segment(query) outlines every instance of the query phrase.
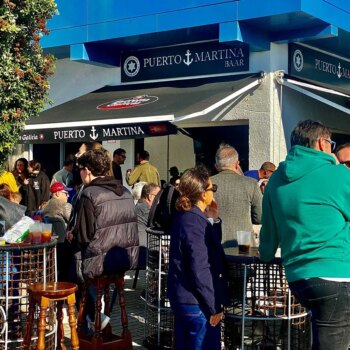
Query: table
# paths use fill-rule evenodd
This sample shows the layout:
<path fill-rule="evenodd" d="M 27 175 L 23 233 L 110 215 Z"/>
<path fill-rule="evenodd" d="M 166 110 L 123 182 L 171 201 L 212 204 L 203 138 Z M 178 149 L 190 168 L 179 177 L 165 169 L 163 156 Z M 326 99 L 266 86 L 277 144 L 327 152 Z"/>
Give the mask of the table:
<path fill-rule="evenodd" d="M 0 349 L 17 349 L 21 347 L 26 327 L 26 322 L 29 304 L 27 290 L 27 285 L 34 282 L 46 282 L 55 281 L 57 276 L 56 265 L 56 239 L 50 242 L 37 244 L 32 244 L 22 243 L 0 246 Z M 56 328 L 54 314 L 54 310 L 51 308 L 48 313 L 45 340 L 45 349 L 54 349 Z M 36 341 L 37 327 L 33 328 L 33 345 Z"/>
<path fill-rule="evenodd" d="M 280 258 L 276 258 L 267 264 L 259 260 L 257 248 L 251 248 L 249 254 L 240 254 L 237 248 L 226 248 L 225 252 L 229 267 L 230 304 L 225 313 L 223 340 L 227 349 L 293 349 L 298 350 L 311 349 L 311 329 L 309 312 L 299 304 L 289 290 Z"/>

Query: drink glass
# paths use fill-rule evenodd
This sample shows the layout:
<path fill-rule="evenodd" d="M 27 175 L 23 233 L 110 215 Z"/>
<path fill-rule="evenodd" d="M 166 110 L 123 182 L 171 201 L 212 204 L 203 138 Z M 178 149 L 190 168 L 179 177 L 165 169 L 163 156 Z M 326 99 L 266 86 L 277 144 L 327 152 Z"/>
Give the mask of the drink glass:
<path fill-rule="evenodd" d="M 237 239 L 238 243 L 239 253 L 248 254 L 250 250 L 251 242 L 251 235 L 252 235 L 251 231 L 237 231 Z"/>
<path fill-rule="evenodd" d="M 42 225 L 40 222 L 36 222 L 30 226 L 29 231 L 30 240 L 32 244 L 37 244 L 41 243 L 42 229 Z"/>
<path fill-rule="evenodd" d="M 50 223 L 42 223 L 42 232 L 41 241 L 42 243 L 47 242 L 51 240 L 52 232 L 52 224 Z"/>

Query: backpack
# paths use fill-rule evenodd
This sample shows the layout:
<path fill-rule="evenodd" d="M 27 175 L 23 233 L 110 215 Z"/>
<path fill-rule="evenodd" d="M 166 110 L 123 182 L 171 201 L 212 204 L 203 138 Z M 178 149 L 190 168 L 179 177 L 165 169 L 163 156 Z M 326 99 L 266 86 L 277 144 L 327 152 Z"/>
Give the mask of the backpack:
<path fill-rule="evenodd" d="M 155 197 L 150 209 L 147 226 L 153 229 L 160 230 L 165 232 L 169 231 L 171 227 L 173 214 L 175 211 L 175 204 L 180 195 L 177 189 L 171 184 L 167 184 L 164 188 L 161 189 Z"/>

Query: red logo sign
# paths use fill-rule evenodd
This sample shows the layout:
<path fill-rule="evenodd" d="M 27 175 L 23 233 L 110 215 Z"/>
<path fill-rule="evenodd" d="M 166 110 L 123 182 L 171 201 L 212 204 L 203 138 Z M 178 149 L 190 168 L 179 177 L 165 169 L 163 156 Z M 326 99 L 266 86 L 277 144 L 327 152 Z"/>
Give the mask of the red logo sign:
<path fill-rule="evenodd" d="M 97 109 L 102 110 L 110 110 L 121 109 L 137 107 L 152 103 L 158 101 L 159 98 L 155 96 L 141 95 L 139 96 L 138 96 L 127 98 L 118 99 L 113 101 L 108 102 L 104 104 L 97 106 Z"/>

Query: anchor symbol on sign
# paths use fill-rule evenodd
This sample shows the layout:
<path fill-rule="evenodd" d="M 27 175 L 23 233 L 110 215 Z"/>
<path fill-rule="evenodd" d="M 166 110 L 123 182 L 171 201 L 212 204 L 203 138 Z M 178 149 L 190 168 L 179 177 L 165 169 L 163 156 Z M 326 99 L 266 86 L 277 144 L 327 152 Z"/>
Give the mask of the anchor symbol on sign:
<path fill-rule="evenodd" d="M 91 139 L 96 140 L 98 137 L 98 133 L 96 133 L 96 130 L 94 126 L 93 125 L 91 129 L 92 133 L 92 134 L 89 135 Z"/>
<path fill-rule="evenodd" d="M 193 61 L 193 59 L 190 59 L 191 54 L 189 49 L 188 51 L 187 49 L 185 56 L 186 56 L 186 60 L 183 60 L 183 61 L 188 67 Z"/>
<path fill-rule="evenodd" d="M 341 70 L 341 66 L 339 62 L 338 66 L 337 75 L 339 79 L 342 77 Z"/>

